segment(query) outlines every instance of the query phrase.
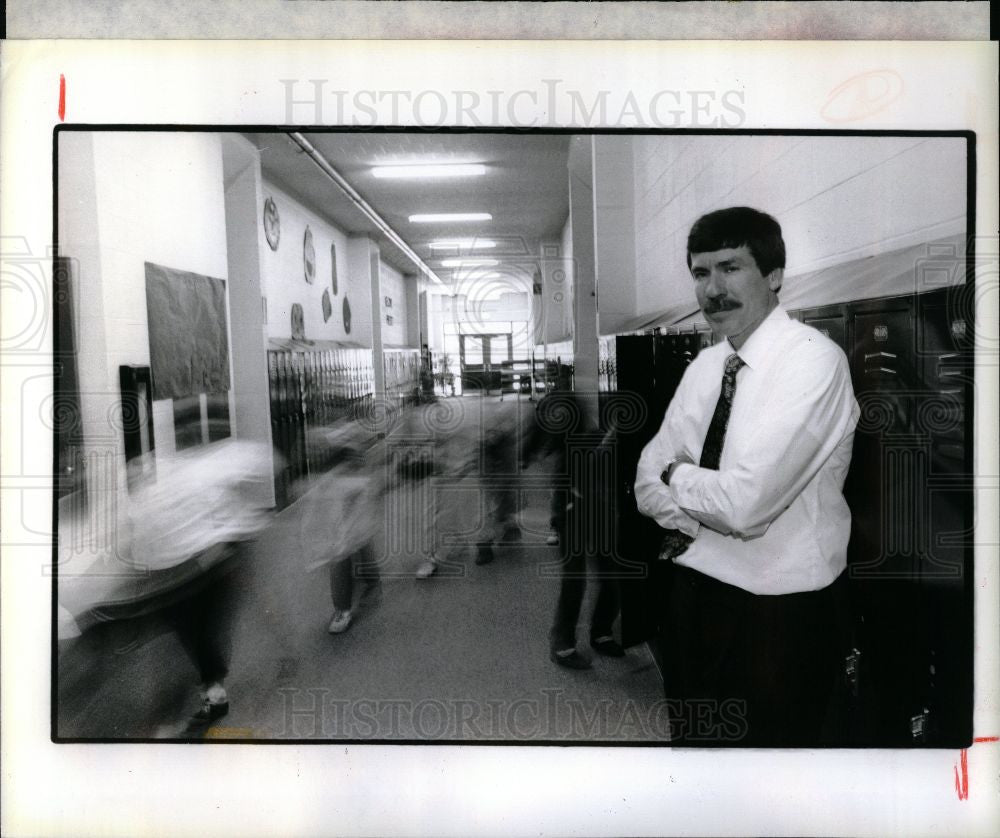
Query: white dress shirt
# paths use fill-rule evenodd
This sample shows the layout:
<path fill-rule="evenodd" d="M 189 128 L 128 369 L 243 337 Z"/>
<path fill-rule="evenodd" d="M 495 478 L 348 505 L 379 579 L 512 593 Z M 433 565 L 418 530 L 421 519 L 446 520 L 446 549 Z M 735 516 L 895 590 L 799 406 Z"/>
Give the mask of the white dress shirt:
<path fill-rule="evenodd" d="M 684 463 L 675 466 L 667 487 L 659 477 L 666 464 L 685 456 L 696 464 L 720 393 L 725 361 L 735 351 L 727 340 L 702 351 L 687 368 L 658 433 L 642 451 L 634 487 L 638 509 L 667 529 L 680 529 L 695 539 L 675 562 L 756 594 L 781 594 L 817 590 L 831 584 L 845 568 L 851 518 L 842 490 L 851 455 L 854 432 L 859 415 L 845 355 L 838 346 L 815 329 L 795 321 L 779 306 L 756 328 L 738 353 L 746 365 L 740 370 L 718 471 Z"/>

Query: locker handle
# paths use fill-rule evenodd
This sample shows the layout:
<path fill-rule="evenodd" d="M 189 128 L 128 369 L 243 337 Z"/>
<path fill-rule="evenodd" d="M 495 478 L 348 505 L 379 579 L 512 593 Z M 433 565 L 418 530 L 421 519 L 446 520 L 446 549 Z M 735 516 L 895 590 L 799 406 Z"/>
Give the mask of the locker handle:
<path fill-rule="evenodd" d="M 953 353 L 943 353 L 938 356 L 939 360 L 943 360 L 948 359 L 959 357 L 960 353 L 951 352 Z"/>
<path fill-rule="evenodd" d="M 897 371 L 893 369 L 885 367 L 878 367 L 874 368 L 866 368 L 866 373 L 879 372 L 889 373 L 894 375 L 898 375 Z"/>
<path fill-rule="evenodd" d="M 964 375 L 964 371 L 959 369 L 945 369 L 938 372 L 939 378 L 948 377 L 960 377 Z"/>
<path fill-rule="evenodd" d="M 874 358 L 888 358 L 895 359 L 899 356 L 895 355 L 897 354 L 880 351 L 873 353 L 866 353 L 863 360 L 867 361 Z"/>

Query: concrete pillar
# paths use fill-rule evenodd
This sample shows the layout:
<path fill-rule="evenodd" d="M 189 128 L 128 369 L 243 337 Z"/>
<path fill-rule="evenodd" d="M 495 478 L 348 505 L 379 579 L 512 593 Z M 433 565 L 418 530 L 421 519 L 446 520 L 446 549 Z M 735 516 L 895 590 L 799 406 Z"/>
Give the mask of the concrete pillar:
<path fill-rule="evenodd" d="M 260 221 L 263 205 L 259 153 L 252 143 L 238 135 L 222 134 L 222 142 L 225 200 L 229 314 L 233 392 L 232 430 L 234 437 L 271 445 L 270 400 L 266 346 L 266 329 L 263 318 L 261 276 Z M 273 484 L 267 484 L 268 497 L 261 500 L 274 505 Z"/>
<path fill-rule="evenodd" d="M 594 136 L 576 136 L 571 139 L 568 164 L 569 177 L 570 216 L 572 220 L 572 244 L 574 267 L 574 308 L 573 326 L 575 389 L 581 395 L 596 420 L 597 414 L 598 370 L 598 340 L 596 254 L 595 247 Z"/>
<path fill-rule="evenodd" d="M 406 329 L 406 344 L 412 348 L 420 348 L 425 340 L 421 326 L 423 320 L 420 309 L 422 294 L 420 290 L 420 281 L 418 276 L 411 274 L 405 274 L 404 279 L 407 331 Z"/>
<path fill-rule="evenodd" d="M 381 268 L 380 250 L 376 242 L 366 234 L 348 236 L 348 269 L 352 294 L 352 330 L 350 338 L 372 348 L 372 356 L 376 405 L 384 404 L 386 396 L 381 313 L 382 309 Z M 384 411 L 377 409 L 375 415 L 381 420 L 384 416 Z"/>
<path fill-rule="evenodd" d="M 629 136 L 594 136 L 594 152 L 595 266 L 599 296 L 599 334 L 606 335 L 615 334 L 630 320 L 636 316 L 635 193 L 633 154 L 634 137 Z"/>

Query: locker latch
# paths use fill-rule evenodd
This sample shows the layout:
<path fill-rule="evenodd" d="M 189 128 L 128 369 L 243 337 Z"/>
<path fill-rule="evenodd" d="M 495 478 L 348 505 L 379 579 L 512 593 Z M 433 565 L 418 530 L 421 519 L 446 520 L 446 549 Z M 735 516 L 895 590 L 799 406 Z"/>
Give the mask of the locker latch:
<path fill-rule="evenodd" d="M 910 721 L 911 734 L 914 742 L 921 742 L 925 741 L 930 730 L 931 718 L 931 711 L 925 706 L 921 712 L 913 716 Z"/>
<path fill-rule="evenodd" d="M 845 658 L 845 682 L 853 698 L 857 698 L 859 693 L 859 682 L 861 655 L 861 651 L 855 646 Z"/>

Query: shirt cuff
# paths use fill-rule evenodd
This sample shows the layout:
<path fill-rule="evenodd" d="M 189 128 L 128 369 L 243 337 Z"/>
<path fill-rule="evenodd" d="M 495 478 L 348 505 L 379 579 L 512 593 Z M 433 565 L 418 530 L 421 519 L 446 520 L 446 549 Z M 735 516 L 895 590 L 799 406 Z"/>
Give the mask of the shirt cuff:
<path fill-rule="evenodd" d="M 677 462 L 670 476 L 670 488 L 672 489 L 678 485 L 678 481 L 683 479 L 683 475 L 690 472 L 698 467 L 686 462 Z"/>

